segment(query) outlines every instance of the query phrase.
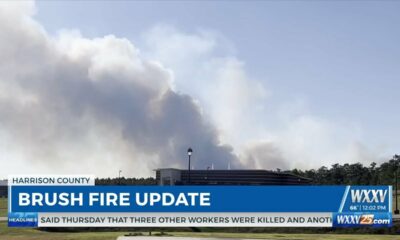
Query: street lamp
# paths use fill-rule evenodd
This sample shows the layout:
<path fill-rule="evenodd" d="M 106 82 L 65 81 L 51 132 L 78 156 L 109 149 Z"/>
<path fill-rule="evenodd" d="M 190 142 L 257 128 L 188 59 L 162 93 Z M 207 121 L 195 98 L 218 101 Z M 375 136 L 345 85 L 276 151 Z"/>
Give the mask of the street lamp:
<path fill-rule="evenodd" d="M 399 214 L 398 203 L 398 164 L 396 161 L 395 176 L 395 201 L 396 201 L 395 205 L 395 209 L 394 214 Z"/>
<path fill-rule="evenodd" d="M 190 148 L 188 148 L 187 152 L 189 161 L 188 164 L 188 181 L 190 185 L 191 182 L 191 157 L 193 150 Z"/>

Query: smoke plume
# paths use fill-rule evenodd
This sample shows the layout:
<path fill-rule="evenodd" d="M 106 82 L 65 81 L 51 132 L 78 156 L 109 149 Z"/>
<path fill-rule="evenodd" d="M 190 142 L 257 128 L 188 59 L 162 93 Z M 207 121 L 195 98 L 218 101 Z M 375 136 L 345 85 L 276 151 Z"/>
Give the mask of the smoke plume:
<path fill-rule="evenodd" d="M 188 147 L 194 148 L 193 165 L 197 168 L 205 168 L 212 164 L 217 168 L 225 168 L 230 164 L 234 166 L 239 164 L 230 146 L 220 144 L 218 131 L 203 116 L 201 109 L 190 96 L 172 91 L 173 74 L 159 62 L 143 59 L 138 50 L 129 40 L 110 35 L 100 38 L 90 39 L 82 37 L 79 32 L 64 31 L 55 37 L 48 34 L 32 17 L 35 10 L 33 4 L 17 6 L 13 4 L 0 6 L 0 149 L 8 154 L 1 159 L 2 165 L 21 164 L 21 172 L 30 172 L 29 167 L 35 166 L 35 171 L 84 172 L 94 173 L 101 176 L 112 175 L 122 168 L 126 174 L 147 175 L 152 168 L 163 167 L 187 167 L 186 151 Z M 13 164 L 10 159 L 16 159 Z"/>

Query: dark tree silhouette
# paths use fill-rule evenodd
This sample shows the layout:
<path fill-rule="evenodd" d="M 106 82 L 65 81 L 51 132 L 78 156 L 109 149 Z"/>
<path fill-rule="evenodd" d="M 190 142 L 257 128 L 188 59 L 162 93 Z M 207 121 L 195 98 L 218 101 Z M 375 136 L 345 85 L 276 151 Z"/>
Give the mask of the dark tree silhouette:
<path fill-rule="evenodd" d="M 330 168 L 323 166 L 316 170 L 314 169 L 302 171 L 298 169 L 294 169 L 290 171 L 286 171 L 294 174 L 312 179 L 314 184 L 321 185 L 390 185 L 394 184 L 395 176 L 395 172 L 400 165 L 400 155 L 394 155 L 389 161 L 381 163 L 378 167 L 377 163 L 373 162 L 367 167 L 360 163 L 348 164 L 339 165 L 341 164 L 333 164 Z"/>

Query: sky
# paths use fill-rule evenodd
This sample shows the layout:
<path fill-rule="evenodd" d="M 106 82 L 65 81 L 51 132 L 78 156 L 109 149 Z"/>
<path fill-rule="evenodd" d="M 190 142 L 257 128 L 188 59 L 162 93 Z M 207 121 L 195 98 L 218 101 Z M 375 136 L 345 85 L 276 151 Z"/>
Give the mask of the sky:
<path fill-rule="evenodd" d="M 400 14 L 400 3 L 394 1 L 80 1 L 38 1 L 40 2 L 0 3 L 1 33 L 0 49 L 11 49 L 2 58 L 0 97 L 0 162 L 9 167 L 0 169 L 0 177 L 18 173 L 93 173 L 99 176 L 114 176 L 120 168 L 128 176 L 151 176 L 154 167 L 186 167 L 186 148 L 194 148 L 194 167 L 198 169 L 231 167 L 236 168 L 290 169 L 295 168 L 308 169 L 340 163 L 362 162 L 367 165 L 387 160 L 398 151 L 400 144 L 398 97 L 400 69 Z"/>

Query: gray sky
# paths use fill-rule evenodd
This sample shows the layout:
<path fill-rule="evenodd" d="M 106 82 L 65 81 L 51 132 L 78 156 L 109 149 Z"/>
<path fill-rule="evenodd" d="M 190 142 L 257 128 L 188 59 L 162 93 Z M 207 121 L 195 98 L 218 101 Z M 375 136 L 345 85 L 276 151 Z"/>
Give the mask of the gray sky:
<path fill-rule="evenodd" d="M 158 62 L 172 73 L 171 88 L 179 94 L 187 94 L 194 99 L 205 119 L 217 129 L 221 143 L 230 145 L 242 164 L 247 167 L 266 168 L 318 167 L 338 162 L 361 162 L 381 161 L 398 152 L 400 144 L 399 110 L 400 64 L 400 2 L 392 1 L 161 1 L 69 1 L 42 1 L 36 3 L 36 13 L 33 17 L 51 37 L 55 38 L 65 31 L 74 30 L 87 39 L 102 38 L 106 35 L 114 35 L 118 38 L 126 38 L 140 53 L 141 58 Z"/>

